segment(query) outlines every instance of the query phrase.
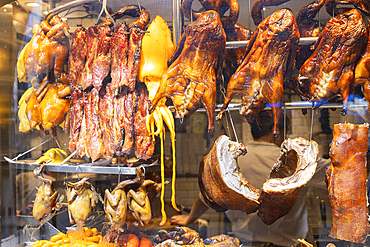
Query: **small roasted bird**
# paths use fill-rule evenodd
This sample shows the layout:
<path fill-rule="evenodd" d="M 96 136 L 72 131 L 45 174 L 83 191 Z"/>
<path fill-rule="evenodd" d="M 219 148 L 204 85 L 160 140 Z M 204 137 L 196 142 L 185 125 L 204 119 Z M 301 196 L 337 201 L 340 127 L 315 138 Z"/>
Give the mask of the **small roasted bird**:
<path fill-rule="evenodd" d="M 300 70 L 300 75 L 309 78 L 301 85 L 301 91 L 307 95 L 305 97 L 315 102 L 316 107 L 336 97 L 343 96 L 343 111 L 354 86 L 354 66 L 360 55 L 360 52 L 366 43 L 367 37 L 367 30 L 359 10 L 353 9 L 345 13 L 332 18 L 327 22 L 316 44 L 316 48 L 314 52 L 306 62 L 302 66 Z"/>
<path fill-rule="evenodd" d="M 42 182 L 42 184 L 38 189 L 34 203 L 33 211 L 33 215 L 36 220 L 39 221 L 52 212 L 54 207 L 56 206 L 58 195 L 58 191 L 54 191 L 52 183 L 52 181 L 43 177 L 42 175 L 42 171 L 45 165 L 43 164 L 34 170 L 34 175 L 38 180 Z"/>
<path fill-rule="evenodd" d="M 115 227 L 122 227 L 126 223 L 128 203 L 127 192 L 133 185 L 139 186 L 142 182 L 144 178 L 144 174 L 141 173 L 140 169 L 137 169 L 137 177 L 133 179 L 125 180 L 121 182 L 116 186 L 112 192 L 107 189 L 105 190 L 104 207 L 108 220 L 113 223 Z"/>
<path fill-rule="evenodd" d="M 86 177 L 81 180 L 75 183 L 67 182 L 67 192 L 68 210 L 70 222 L 72 225 L 75 221 L 78 224 L 84 224 L 86 221 L 93 208 L 95 208 L 97 202 L 99 198 L 99 196 L 90 182 L 89 178 Z"/>
<path fill-rule="evenodd" d="M 260 111 L 264 109 L 267 103 L 271 106 L 274 116 L 274 136 L 278 135 L 279 117 L 283 99 L 284 87 L 283 89 L 284 76 L 289 74 L 293 64 L 298 45 L 299 37 L 299 33 L 295 18 L 292 12 L 287 9 L 282 9 L 275 12 L 258 25 L 246 49 L 246 54 L 243 61 L 231 78 L 228 85 L 227 92 L 224 103 L 220 112 L 216 118 L 218 120 L 222 118 L 223 113 L 235 95 L 241 95 L 243 102 L 239 114 L 247 116 L 248 121 L 258 120 L 257 116 Z"/>
<path fill-rule="evenodd" d="M 221 66 L 225 48 L 226 40 L 226 35 L 223 29 L 218 13 L 214 11 L 206 11 L 194 22 L 187 26 L 184 34 L 183 34 L 175 52 L 171 59 L 172 63 L 162 77 L 158 90 L 152 101 L 152 106 L 151 111 L 153 111 L 162 98 L 166 97 L 171 99 L 179 116 L 183 119 L 185 116 L 190 115 L 202 106 L 206 109 L 209 121 L 208 128 L 209 132 L 214 132 L 214 115 L 216 99 L 216 73 Z"/>

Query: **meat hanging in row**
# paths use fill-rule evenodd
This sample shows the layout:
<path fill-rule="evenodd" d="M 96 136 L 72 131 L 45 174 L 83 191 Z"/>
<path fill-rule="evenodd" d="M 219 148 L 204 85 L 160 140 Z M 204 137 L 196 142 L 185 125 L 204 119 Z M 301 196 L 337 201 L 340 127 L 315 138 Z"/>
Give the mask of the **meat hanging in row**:
<path fill-rule="evenodd" d="M 144 159 L 150 158 L 154 151 L 154 139 L 150 136 L 146 129 L 145 121 L 150 105 L 148 98 L 148 92 L 145 85 L 139 82 L 135 83 L 139 66 L 141 41 L 144 32 L 140 27 L 142 23 L 148 23 L 141 18 L 139 24 L 131 25 L 121 24 L 113 31 L 111 22 L 105 20 L 101 25 L 89 27 L 86 31 L 84 28 L 76 29 L 73 35 L 71 50 L 69 56 L 68 79 L 72 89 L 72 104 L 70 112 L 70 139 L 69 148 L 71 152 L 76 151 L 80 157 L 87 156 L 94 161 L 103 156 L 109 160 L 115 155 L 131 154 L 132 148 L 136 147 L 136 157 Z M 149 17 L 146 11 L 144 16 Z"/>

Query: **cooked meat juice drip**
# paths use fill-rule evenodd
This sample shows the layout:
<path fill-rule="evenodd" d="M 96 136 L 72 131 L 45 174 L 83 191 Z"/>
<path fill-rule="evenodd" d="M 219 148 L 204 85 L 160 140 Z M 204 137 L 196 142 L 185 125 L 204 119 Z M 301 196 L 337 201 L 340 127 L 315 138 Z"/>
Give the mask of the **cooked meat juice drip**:
<path fill-rule="evenodd" d="M 96 26 L 92 26 L 87 29 L 86 52 L 87 50 L 86 61 L 85 66 L 82 72 L 81 77 L 80 85 L 82 88 L 84 90 L 92 86 L 93 86 L 93 73 L 92 68 L 96 55 L 97 51 L 98 39 L 98 29 Z"/>
<path fill-rule="evenodd" d="M 138 159 L 143 159 L 148 160 L 153 154 L 155 146 L 154 139 L 150 136 L 148 131 L 146 127 L 146 120 L 149 110 L 151 103 L 148 96 L 148 92 L 146 88 L 145 84 L 141 83 L 136 86 L 137 104 L 134 118 L 134 122 L 133 127 L 134 125 L 135 143 L 135 154 Z"/>
<path fill-rule="evenodd" d="M 80 79 L 81 74 L 84 68 L 86 59 L 87 52 L 86 45 L 86 30 L 83 28 L 78 28 L 73 32 L 72 37 L 72 44 L 69 52 L 68 65 L 68 73 L 67 78 L 70 85 L 75 87 L 79 87 Z"/>
<path fill-rule="evenodd" d="M 111 68 L 112 86 L 114 90 L 122 86 L 127 85 L 128 75 L 129 74 L 128 69 L 127 57 L 128 49 L 128 42 L 129 36 L 127 27 L 125 23 L 123 23 L 116 27 L 113 36 L 111 40 L 111 53 L 112 59 L 111 64 Z"/>
<path fill-rule="evenodd" d="M 293 64 L 298 45 L 299 37 L 299 31 L 293 13 L 287 9 L 282 9 L 275 12 L 258 25 L 246 49 L 246 56 L 230 80 L 228 85 L 227 92 L 224 103 L 221 110 L 216 119 L 221 119 L 224 111 L 235 95 L 241 95 L 243 102 L 239 113 L 246 116 L 249 121 L 253 121 L 257 116 L 258 112 L 264 109 L 268 102 L 271 106 L 274 116 L 274 135 L 278 135 L 279 116 L 283 99 L 284 87 L 283 89 L 284 74 L 288 74 Z"/>
<path fill-rule="evenodd" d="M 99 93 L 99 98 L 98 107 L 100 126 L 102 133 L 102 137 L 105 149 L 105 153 L 104 154 L 105 158 L 109 160 L 112 159 L 115 152 L 114 147 L 114 133 L 112 130 L 113 126 L 114 106 L 114 91 L 110 82 L 102 87 Z"/>
<path fill-rule="evenodd" d="M 345 106 L 349 96 L 353 89 L 354 81 L 354 69 L 355 63 L 359 57 L 362 48 L 366 41 L 367 35 L 367 31 L 360 12 L 356 8 L 345 13 L 332 18 L 327 22 L 317 42 L 317 47 L 312 55 L 302 66 L 300 70 L 300 75 L 308 78 L 308 90 L 309 94 L 307 97 L 318 105 L 328 101 L 338 96 L 343 96 L 343 105 Z"/>
<path fill-rule="evenodd" d="M 331 163 L 326 172 L 326 178 L 332 212 L 333 225 L 329 236 L 334 238 L 357 243 L 363 243 L 366 239 L 369 229 L 367 201 L 367 163 L 366 156 L 368 149 L 368 124 L 357 125 L 353 124 L 334 124 L 333 139 L 330 148 L 330 153 Z"/>
<path fill-rule="evenodd" d="M 173 62 L 169 67 L 162 77 L 158 90 L 152 101 L 153 104 L 152 109 L 154 109 L 159 101 L 164 97 L 170 98 L 172 101 L 180 118 L 190 115 L 202 106 L 206 109 L 209 123 L 207 128 L 211 133 L 214 129 L 214 115 L 216 99 L 216 72 L 222 62 L 226 40 L 226 35 L 224 31 L 218 14 L 214 11 L 206 11 L 196 21 L 188 25 L 171 60 Z"/>
<path fill-rule="evenodd" d="M 113 32 L 110 26 L 100 26 L 98 30 L 98 36 L 96 48 L 97 49 L 95 58 L 92 65 L 93 83 L 94 87 L 99 90 L 103 83 L 104 78 L 110 73 L 111 67 L 111 56 L 110 45 L 111 39 Z"/>

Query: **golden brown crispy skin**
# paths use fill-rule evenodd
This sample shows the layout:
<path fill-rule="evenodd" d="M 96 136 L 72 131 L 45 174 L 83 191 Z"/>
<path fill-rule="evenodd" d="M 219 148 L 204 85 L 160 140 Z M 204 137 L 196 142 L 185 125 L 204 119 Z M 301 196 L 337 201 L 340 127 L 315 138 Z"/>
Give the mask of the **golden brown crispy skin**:
<path fill-rule="evenodd" d="M 368 103 L 370 102 L 370 36 L 368 36 L 366 48 L 362 54 L 359 61 L 356 66 L 355 69 L 355 86 L 359 85 L 363 85 L 363 91 L 365 98 Z M 370 25 L 368 25 L 367 29 L 369 34 L 370 26 Z"/>
<path fill-rule="evenodd" d="M 162 77 L 158 90 L 152 101 L 152 109 L 154 109 L 159 101 L 164 97 L 170 98 L 172 101 L 180 118 L 190 115 L 202 106 L 207 110 L 209 124 L 207 129 L 211 132 L 214 131 L 214 115 L 216 99 L 216 72 L 222 62 L 226 40 L 226 35 L 224 31 L 218 14 L 214 11 L 206 11 L 196 21 L 188 25 L 185 32 L 182 37 L 171 61 L 175 61 L 169 67 Z"/>
<path fill-rule="evenodd" d="M 264 20 L 256 29 L 246 49 L 246 55 L 243 61 L 229 81 L 227 92 L 223 106 L 216 119 L 221 119 L 224 111 L 236 94 L 242 96 L 243 104 L 240 110 L 240 114 L 246 115 L 248 120 L 251 121 L 257 118 L 257 114 L 263 109 L 268 102 L 271 105 L 274 116 L 274 135 L 278 135 L 279 116 L 283 99 L 283 85 L 284 75 L 288 74 L 293 64 L 298 45 L 299 37 L 298 28 L 293 13 L 287 9 L 283 9 L 275 12 Z"/>
<path fill-rule="evenodd" d="M 264 6 L 277 6 L 286 2 L 290 0 L 255 0 L 252 7 L 251 11 L 251 15 L 255 25 L 259 25 L 262 21 L 264 19 L 262 15 L 262 11 Z"/>
<path fill-rule="evenodd" d="M 356 60 L 358 59 L 361 49 L 365 44 L 367 36 L 367 31 L 360 12 L 356 8 L 345 13 L 332 18 L 327 22 L 317 42 L 317 47 L 312 55 L 302 66 L 300 70 L 300 75 L 309 78 L 304 85 L 303 92 L 308 91 L 306 97 L 315 102 L 319 105 L 341 95 L 343 98 L 343 103 L 344 107 L 353 88 L 354 76 L 353 72 Z"/>
<path fill-rule="evenodd" d="M 202 10 L 213 10 L 219 13 L 221 17 L 221 21 L 225 29 L 227 27 L 232 27 L 236 22 L 238 18 L 239 14 L 239 5 L 237 0 L 199 0 L 203 8 Z M 181 4 L 181 9 L 185 17 L 191 20 L 195 20 L 202 15 L 202 11 L 196 11 L 192 10 L 192 4 L 194 0 L 184 0 Z M 228 16 L 223 16 L 226 11 L 230 10 Z"/>
<path fill-rule="evenodd" d="M 335 238 L 356 243 L 360 243 L 364 242 L 369 231 L 367 200 L 367 169 L 366 154 L 368 150 L 368 124 L 357 125 L 351 124 L 334 124 L 333 139 L 330 148 L 330 157 L 332 162 L 326 172 L 326 178 L 332 212 L 333 225 L 329 236 Z"/>

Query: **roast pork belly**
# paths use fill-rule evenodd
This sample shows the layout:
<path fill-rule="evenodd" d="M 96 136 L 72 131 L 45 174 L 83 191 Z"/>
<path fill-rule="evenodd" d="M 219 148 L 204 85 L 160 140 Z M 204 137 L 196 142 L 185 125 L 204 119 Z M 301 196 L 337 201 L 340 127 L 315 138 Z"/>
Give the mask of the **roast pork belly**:
<path fill-rule="evenodd" d="M 353 9 L 345 13 L 332 18 L 327 22 L 316 44 L 316 48 L 314 52 L 306 62 L 302 66 L 300 70 L 300 75 L 309 78 L 302 85 L 302 92 L 307 93 L 306 97 L 311 100 L 316 102 L 317 106 L 330 100 L 338 96 L 342 96 L 344 107 L 353 88 L 354 82 L 354 66 L 359 57 L 361 49 L 365 45 L 367 37 L 367 30 L 359 10 Z"/>
<path fill-rule="evenodd" d="M 331 163 L 326 172 L 326 179 L 332 212 L 332 228 L 329 235 L 330 237 L 357 243 L 364 242 L 369 231 L 367 199 L 367 163 L 366 156 L 368 149 L 368 124 L 354 125 L 356 124 L 334 124 L 333 138 L 330 148 L 330 153 Z"/>
<path fill-rule="evenodd" d="M 255 212 L 257 209 L 259 204 L 258 199 L 259 196 L 258 189 L 254 188 L 246 179 L 241 172 L 236 159 L 241 155 L 245 155 L 247 151 L 245 146 L 243 144 L 231 141 L 227 136 L 223 135 L 216 140 L 212 149 L 204 158 L 200 165 L 198 178 L 199 186 L 201 192 L 207 205 L 219 212 L 222 212 L 228 210 L 238 210 L 249 214 Z"/>
<path fill-rule="evenodd" d="M 272 109 L 274 116 L 274 135 L 278 135 L 279 116 L 283 99 L 284 90 L 283 86 L 284 76 L 289 74 L 294 61 L 295 55 L 298 47 L 299 33 L 296 21 L 292 12 L 287 9 L 282 9 L 275 12 L 258 25 L 246 49 L 246 53 L 245 58 L 231 78 L 228 85 L 225 100 L 221 110 L 216 119 L 221 119 L 223 113 L 232 99 L 237 95 L 242 96 L 243 104 L 240 110 L 240 114 L 245 115 L 250 122 L 258 119 L 258 113 L 265 108 L 266 104 L 269 103 Z"/>
<path fill-rule="evenodd" d="M 277 161 L 272 168 L 268 179 L 263 185 L 260 198 L 259 197 L 260 205 L 257 214 L 266 225 L 271 225 L 279 218 L 289 213 L 296 201 L 299 193 L 302 188 L 313 176 L 316 170 L 318 153 L 318 144 L 314 141 L 309 141 L 301 137 L 293 139 L 287 139 L 282 143 L 280 155 Z"/>

